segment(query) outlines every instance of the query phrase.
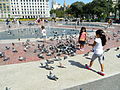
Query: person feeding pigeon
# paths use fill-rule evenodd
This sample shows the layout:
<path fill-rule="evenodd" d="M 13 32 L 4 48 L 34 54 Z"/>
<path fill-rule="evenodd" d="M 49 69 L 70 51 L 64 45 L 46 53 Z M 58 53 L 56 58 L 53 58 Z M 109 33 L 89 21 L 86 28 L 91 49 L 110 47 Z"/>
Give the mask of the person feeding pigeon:
<path fill-rule="evenodd" d="M 80 45 L 80 50 L 83 51 L 84 51 L 84 46 L 86 42 L 87 32 L 86 33 L 86 28 L 84 27 L 82 27 L 80 31 L 78 41 Z"/>
<path fill-rule="evenodd" d="M 44 42 L 46 42 L 47 35 L 46 34 L 46 30 L 44 26 L 41 26 L 42 32 L 43 43 Z"/>

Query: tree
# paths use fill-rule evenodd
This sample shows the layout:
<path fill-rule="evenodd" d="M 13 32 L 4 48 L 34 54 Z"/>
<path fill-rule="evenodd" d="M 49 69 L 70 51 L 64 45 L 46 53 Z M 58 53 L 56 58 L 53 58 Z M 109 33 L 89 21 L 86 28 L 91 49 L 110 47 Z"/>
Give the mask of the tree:
<path fill-rule="evenodd" d="M 82 2 L 78 2 L 78 1 L 74 3 L 70 6 L 70 8 L 65 11 L 69 14 L 72 14 L 74 16 L 78 18 L 78 17 L 83 15 L 83 9 L 84 3 Z"/>
<path fill-rule="evenodd" d="M 88 3 L 83 6 L 83 10 L 85 10 L 83 12 L 86 18 L 90 18 L 94 16 L 93 9 L 91 1 L 90 3 Z"/>
<path fill-rule="evenodd" d="M 65 12 L 64 12 L 63 8 L 59 8 L 61 9 L 55 9 L 57 10 L 53 9 L 50 11 L 50 14 L 54 14 L 52 13 L 56 14 L 56 17 L 61 17 L 59 18 L 64 17 Z"/>
<path fill-rule="evenodd" d="M 93 0 L 92 2 L 92 6 L 93 8 L 92 9 L 95 16 L 96 13 L 97 17 L 99 17 L 100 18 L 102 14 L 107 14 L 108 17 L 111 11 L 112 13 L 113 11 L 113 9 L 112 4 L 113 4 L 112 0 Z"/>

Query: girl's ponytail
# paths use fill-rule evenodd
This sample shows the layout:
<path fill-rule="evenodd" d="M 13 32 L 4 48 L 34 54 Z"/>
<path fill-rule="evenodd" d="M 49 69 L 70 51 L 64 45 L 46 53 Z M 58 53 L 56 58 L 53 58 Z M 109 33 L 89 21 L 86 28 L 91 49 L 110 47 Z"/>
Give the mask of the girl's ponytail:
<path fill-rule="evenodd" d="M 106 37 L 107 36 L 103 35 L 100 37 L 102 41 L 102 46 L 106 45 L 107 39 L 106 41 Z"/>
<path fill-rule="evenodd" d="M 99 34 L 102 42 L 102 46 L 106 45 L 107 39 L 106 41 L 106 36 L 103 30 L 100 29 L 96 31 L 96 34 Z"/>

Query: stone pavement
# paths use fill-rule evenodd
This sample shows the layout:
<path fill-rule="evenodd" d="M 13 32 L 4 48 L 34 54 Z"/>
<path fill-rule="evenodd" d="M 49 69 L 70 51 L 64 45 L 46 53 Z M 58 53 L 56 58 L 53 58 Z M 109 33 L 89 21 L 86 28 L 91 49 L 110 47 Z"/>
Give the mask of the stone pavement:
<path fill-rule="evenodd" d="M 59 68 L 56 66 L 60 64 L 59 63 L 57 60 L 52 66 L 56 67 L 55 68 L 52 72 L 59 78 L 58 81 L 53 81 L 48 79 L 46 75 L 48 75 L 49 71 L 39 67 L 40 66 L 40 62 L 44 62 L 44 59 L 43 61 L 39 61 L 26 63 L 18 64 L 6 65 L 0 66 L 0 90 L 5 90 L 6 87 L 12 88 L 9 90 L 59 90 L 68 88 L 79 85 L 85 84 L 89 82 L 93 82 L 94 81 L 103 79 L 117 74 L 120 73 L 120 59 L 115 56 L 118 54 L 120 54 L 120 50 L 116 51 L 115 52 L 115 48 L 112 48 L 111 50 L 106 53 L 105 54 L 105 62 L 104 60 L 105 68 L 105 76 L 102 76 L 92 71 L 85 69 L 84 65 L 87 63 L 89 63 L 89 59 L 87 59 L 81 55 L 83 54 L 72 57 L 69 57 L 68 59 L 61 61 L 66 68 Z M 92 68 L 99 72 L 100 68 L 98 61 L 96 60 Z M 93 53 L 90 53 L 90 57 L 92 54 Z M 103 89 L 100 90 L 104 90 L 104 86 Z M 87 88 L 86 90 L 88 90 Z M 90 88 L 89 90 L 91 90 Z"/>

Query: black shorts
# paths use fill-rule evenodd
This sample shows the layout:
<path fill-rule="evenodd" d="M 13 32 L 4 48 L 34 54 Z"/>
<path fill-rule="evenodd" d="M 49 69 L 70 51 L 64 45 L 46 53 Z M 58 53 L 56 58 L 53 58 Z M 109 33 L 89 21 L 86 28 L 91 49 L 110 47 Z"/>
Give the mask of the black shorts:
<path fill-rule="evenodd" d="M 79 41 L 80 44 L 83 45 L 85 44 L 85 41 Z"/>

